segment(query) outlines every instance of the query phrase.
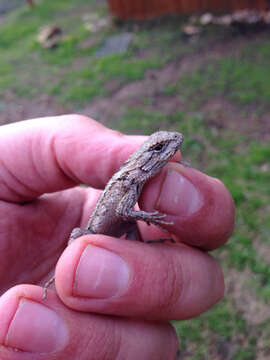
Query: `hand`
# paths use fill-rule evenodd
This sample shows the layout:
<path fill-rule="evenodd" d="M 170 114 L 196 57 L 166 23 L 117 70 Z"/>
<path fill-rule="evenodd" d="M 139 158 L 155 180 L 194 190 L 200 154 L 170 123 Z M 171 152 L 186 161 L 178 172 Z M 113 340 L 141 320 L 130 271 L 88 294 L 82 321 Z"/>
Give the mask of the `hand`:
<path fill-rule="evenodd" d="M 0 299 L 0 355 L 1 359 L 68 359 L 129 359 L 174 359 L 178 347 L 176 334 L 168 321 L 172 319 L 186 319 L 195 316 L 208 309 L 222 298 L 224 289 L 223 275 L 219 263 L 205 251 L 220 247 L 232 233 L 234 221 L 234 205 L 229 193 L 220 181 L 171 161 L 160 173 L 146 185 L 140 199 L 140 206 L 147 211 L 158 211 L 168 214 L 167 220 L 175 223 L 167 226 L 177 243 L 151 244 L 118 239 L 102 235 L 88 235 L 77 239 L 61 254 L 73 227 L 85 225 L 99 195 L 100 190 L 129 155 L 144 141 L 144 137 L 125 136 L 104 127 L 93 120 L 81 116 L 72 115 L 32 120 L 0 127 L 0 205 L 1 209 L 0 244 L 0 288 L 3 295 Z M 42 301 L 43 284 L 53 275 L 55 264 L 60 256 L 56 270 L 56 292 L 49 290 L 46 301 Z M 140 230 L 143 238 L 147 240 L 163 236 L 160 229 L 141 223 Z M 74 187 L 80 183 L 89 184 L 92 188 Z"/>

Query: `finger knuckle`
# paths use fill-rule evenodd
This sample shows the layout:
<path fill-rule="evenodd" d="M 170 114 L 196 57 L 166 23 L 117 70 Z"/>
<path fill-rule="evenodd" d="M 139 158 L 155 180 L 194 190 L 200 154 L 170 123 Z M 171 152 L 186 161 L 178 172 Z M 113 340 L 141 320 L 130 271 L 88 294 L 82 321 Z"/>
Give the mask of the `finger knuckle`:
<path fill-rule="evenodd" d="M 163 259 L 163 266 L 164 270 L 161 272 L 162 276 L 159 272 L 159 277 L 157 286 L 158 286 L 157 292 L 160 296 L 156 296 L 156 307 L 154 311 L 160 314 L 164 313 L 166 319 L 168 315 L 168 310 L 172 308 L 174 304 L 178 303 L 182 293 L 181 266 L 173 260 L 169 262 L 167 259 Z"/>

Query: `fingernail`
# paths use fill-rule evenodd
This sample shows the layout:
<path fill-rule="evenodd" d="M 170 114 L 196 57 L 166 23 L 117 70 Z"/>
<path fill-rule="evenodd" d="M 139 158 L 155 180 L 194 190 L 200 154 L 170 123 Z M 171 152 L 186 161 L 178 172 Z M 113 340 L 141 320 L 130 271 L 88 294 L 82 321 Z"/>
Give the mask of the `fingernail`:
<path fill-rule="evenodd" d="M 168 169 L 162 185 L 160 194 L 155 208 L 164 213 L 172 215 L 188 216 L 200 209 L 203 204 L 203 200 L 202 197 L 190 180 L 185 176 L 183 175 L 184 171 L 182 166 L 178 164 L 174 164 Z"/>
<path fill-rule="evenodd" d="M 93 298 L 109 298 L 113 296 L 119 295 L 126 289 L 129 278 L 129 269 L 126 263 L 120 256 L 100 247 L 89 244 L 84 250 L 81 256 L 76 272 L 73 290 L 75 296 L 81 296 Z"/>
<path fill-rule="evenodd" d="M 67 329 L 61 318 L 52 310 L 42 304 L 23 298 L 20 300 L 16 311 L 10 322 L 4 344 L 6 346 L 28 352 L 39 353 L 48 353 L 56 351 L 64 347 L 67 341 L 68 334 Z"/>

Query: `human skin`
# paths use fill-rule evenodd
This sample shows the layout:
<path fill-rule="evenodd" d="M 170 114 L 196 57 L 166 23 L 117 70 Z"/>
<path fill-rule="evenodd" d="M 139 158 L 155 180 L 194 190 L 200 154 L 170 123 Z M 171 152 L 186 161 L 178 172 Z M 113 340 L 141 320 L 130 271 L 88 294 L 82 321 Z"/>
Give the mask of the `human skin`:
<path fill-rule="evenodd" d="M 65 249 L 70 232 L 75 227 L 85 225 L 102 189 L 113 174 L 126 159 L 146 138 L 141 136 L 127 136 L 106 128 L 93 120 L 79 115 L 63 116 L 31 120 L 1 127 L 0 132 L 0 249 L 0 360 L 58 359 L 129 360 L 137 359 L 148 360 L 175 359 L 178 344 L 177 335 L 168 320 L 181 320 L 194 317 L 207 310 L 222 298 L 224 291 L 224 281 L 220 264 L 207 252 L 223 245 L 232 234 L 234 223 L 234 204 L 228 191 L 220 181 L 174 161 L 166 165 L 162 172 L 146 184 L 140 198 L 140 208 L 149 211 L 158 210 L 169 215 L 165 219 L 174 223 L 167 226 L 176 243 L 149 244 L 142 242 L 124 240 L 102 235 L 88 235 L 77 239 Z M 140 232 L 144 240 L 164 237 L 164 233 L 158 228 L 140 222 Z M 50 289 L 46 299 L 42 300 L 43 284 L 53 275 L 56 263 L 56 289 Z M 86 188 L 78 187 L 82 183 L 91 186 Z M 173 160 L 179 160 L 181 156 L 179 152 Z"/>

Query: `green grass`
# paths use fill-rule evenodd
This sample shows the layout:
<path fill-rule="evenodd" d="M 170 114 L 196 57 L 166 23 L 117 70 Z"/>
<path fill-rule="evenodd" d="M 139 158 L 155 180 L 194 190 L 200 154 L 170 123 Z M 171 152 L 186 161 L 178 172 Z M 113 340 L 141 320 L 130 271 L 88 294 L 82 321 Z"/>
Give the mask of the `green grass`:
<path fill-rule="evenodd" d="M 199 107 L 208 99 L 215 96 L 221 96 L 238 105 L 252 105 L 256 106 L 256 111 L 269 110 L 270 96 L 270 82 L 268 81 L 270 77 L 269 58 L 269 44 L 265 41 L 258 44 L 256 50 L 248 45 L 242 49 L 241 53 L 234 56 L 227 55 L 217 59 L 204 62 L 194 70 L 188 71 L 184 74 L 173 84 L 164 89 L 164 94 L 170 96 L 180 93 L 185 100 L 190 102 L 190 109 Z M 256 56 L 252 55 L 256 51 Z"/>
<path fill-rule="evenodd" d="M 84 13 L 95 14 L 97 18 L 104 15 L 104 10 L 97 8 L 94 1 L 80 0 L 78 5 L 71 1 L 67 6 L 66 1 L 51 2 L 48 6 L 46 1 L 41 2 L 34 10 L 26 9 L 17 11 L 0 27 L 0 51 L 2 55 L 0 59 L 0 95 L 9 89 L 21 96 L 33 97 L 38 93 L 47 93 L 55 96 L 58 101 L 67 102 L 79 106 L 97 96 L 107 96 L 106 83 L 114 79 L 118 80 L 120 85 L 141 79 L 147 69 L 158 68 L 168 61 L 169 57 L 162 57 L 157 53 L 161 49 L 152 49 L 152 54 L 140 59 L 136 59 L 136 52 L 144 48 L 143 35 L 137 34 L 127 53 L 122 55 L 111 55 L 99 58 L 94 57 L 95 52 L 107 36 L 118 32 L 113 25 L 109 25 L 97 34 L 89 31 L 85 28 L 83 17 Z M 54 23 L 58 24 L 63 29 L 63 38 L 57 47 L 53 49 L 42 49 L 37 42 L 37 35 L 41 28 Z M 96 40 L 92 46 L 82 49 L 79 44 L 91 39 Z M 76 60 L 79 56 L 81 60 L 80 65 L 76 65 Z M 31 78 L 25 78 L 25 74 L 31 74 Z"/>
<path fill-rule="evenodd" d="M 64 102 L 71 102 L 79 104 L 89 101 L 96 96 L 104 96 L 108 94 L 104 86 L 106 83 L 114 79 L 118 80 L 120 86 L 128 82 L 135 81 L 143 77 L 145 71 L 149 68 L 154 68 L 160 66 L 160 62 L 157 60 L 144 60 L 144 59 L 136 61 L 131 56 L 129 57 L 121 55 L 111 55 L 100 59 L 94 58 L 87 65 L 75 70 L 71 70 L 66 74 L 64 79 L 60 79 L 52 88 L 49 93 L 59 96 L 59 99 Z"/>
<path fill-rule="evenodd" d="M 150 134 L 158 129 L 159 127 L 162 128 L 162 125 L 166 123 L 166 120 L 163 114 L 161 113 L 151 111 L 144 111 L 140 108 L 131 108 L 128 112 L 121 116 L 118 122 L 118 128 L 123 132 L 132 131 L 136 131 L 136 129 L 140 128 L 142 132 L 146 134 Z"/>
<path fill-rule="evenodd" d="M 253 359 L 255 348 L 256 350 L 256 340 L 253 336 L 249 335 L 249 330 L 248 325 L 242 316 L 236 310 L 234 304 L 229 301 L 223 300 L 212 310 L 196 319 L 180 322 L 174 324 L 179 336 L 183 353 L 189 349 L 191 344 L 197 350 L 187 359 L 209 359 L 209 354 L 212 354 L 213 358 L 215 358 L 214 354 L 223 353 L 224 357 L 227 353 L 231 352 L 230 359 Z M 234 346 L 238 343 L 241 348 Z"/>

